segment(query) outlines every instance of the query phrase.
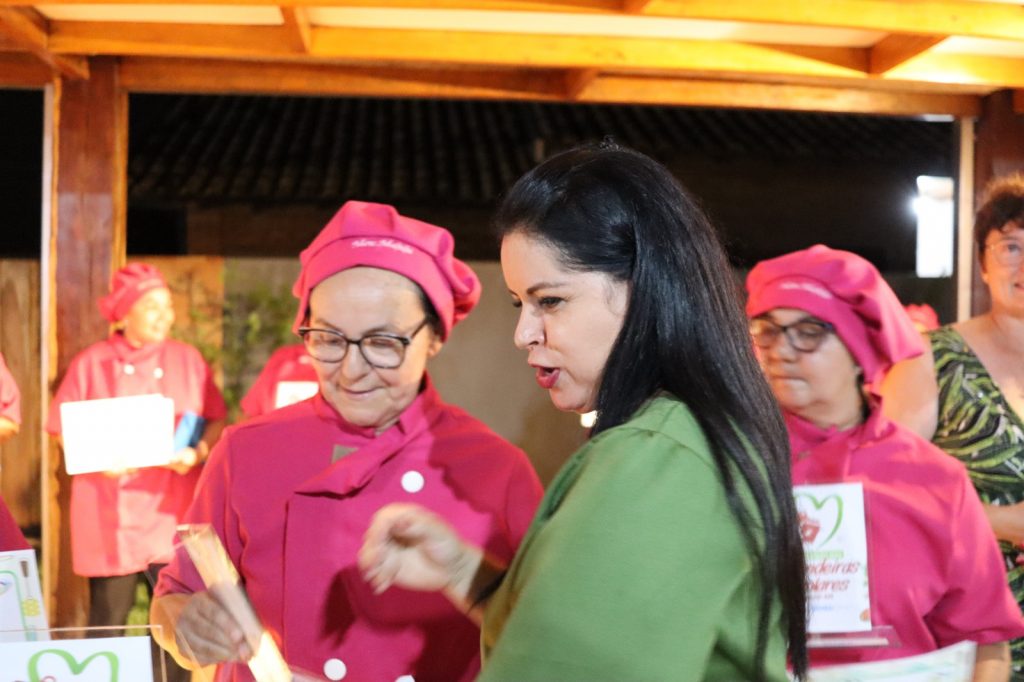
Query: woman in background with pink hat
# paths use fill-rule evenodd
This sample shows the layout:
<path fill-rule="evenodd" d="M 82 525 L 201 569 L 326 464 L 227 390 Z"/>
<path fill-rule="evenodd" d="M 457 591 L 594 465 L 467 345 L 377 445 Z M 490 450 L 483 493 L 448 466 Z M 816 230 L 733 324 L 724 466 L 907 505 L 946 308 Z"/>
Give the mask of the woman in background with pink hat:
<path fill-rule="evenodd" d="M 61 434 L 61 405 L 66 402 L 159 393 L 173 399 L 176 421 L 188 412 L 205 419 L 205 430 L 195 447 L 187 447 L 177 452 L 177 461 L 168 467 L 149 467 L 131 471 L 81 474 L 73 477 L 71 500 L 71 541 L 74 572 L 90 578 L 90 625 L 123 625 L 134 600 L 139 575 L 148 571 L 155 582 L 156 568 L 170 560 L 176 529 L 191 501 L 203 460 L 223 426 L 227 410 L 208 365 L 194 347 L 168 338 L 174 319 L 171 293 L 161 273 L 149 264 L 135 263 L 119 269 L 113 276 L 110 294 L 98 301 L 101 313 L 115 328 L 108 338 L 86 348 L 73 359 L 53 399 L 46 428 L 54 437 Z"/>
<path fill-rule="evenodd" d="M 470 268 L 454 257 L 452 237 L 445 229 L 399 215 L 391 206 L 351 201 L 345 204 L 301 255 L 302 269 L 292 292 L 300 299 L 294 329 L 303 339 L 319 381 L 318 395 L 230 428 L 212 453 L 187 520 L 213 524 L 238 571 L 254 607 L 290 665 L 331 680 L 449 682 L 474 679 L 479 667 L 479 629 L 443 596 L 403 591 L 378 596 L 362 581 L 355 556 L 372 513 L 390 502 L 417 502 L 439 514 L 487 549 L 500 563 L 509 561 L 525 533 L 542 491 L 526 455 L 466 413 L 441 401 L 425 370 L 452 330 L 479 301 L 480 283 Z M 187 556 L 181 552 L 162 574 L 150 617 L 166 627 L 162 644 L 183 661 L 190 655 L 200 664 L 219 663 L 217 681 L 253 679 L 244 661 L 250 653 L 235 622 L 205 588 Z"/>
<path fill-rule="evenodd" d="M 882 415 L 876 384 L 893 363 L 922 353 L 921 339 L 892 291 L 871 264 L 854 254 L 818 246 L 759 263 L 747 276 L 749 328 L 766 376 L 784 412 L 793 453 L 792 472 L 794 484 L 859 483 L 863 485 L 870 603 L 870 625 L 893 627 L 899 646 L 812 649 L 812 666 L 907 657 L 970 639 L 979 645 L 974 680 L 1007 680 L 1010 662 L 1007 641 L 1024 633 L 1024 621 L 1008 588 L 997 544 L 964 468 L 928 442 Z"/>

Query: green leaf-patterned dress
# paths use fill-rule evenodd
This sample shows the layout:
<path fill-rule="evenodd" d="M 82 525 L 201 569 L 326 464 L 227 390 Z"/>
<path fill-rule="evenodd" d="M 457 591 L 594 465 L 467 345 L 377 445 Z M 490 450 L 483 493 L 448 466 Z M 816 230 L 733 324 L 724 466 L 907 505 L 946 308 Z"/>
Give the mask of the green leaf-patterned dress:
<path fill-rule="evenodd" d="M 981 362 L 957 331 L 947 326 L 929 333 L 934 358 L 938 385 L 938 421 L 933 443 L 964 463 L 981 500 L 986 504 L 1009 505 L 1024 501 L 1024 423 L 1011 407 Z M 1005 559 L 1010 587 L 1019 604 L 1024 604 L 1024 566 L 1017 566 L 1016 560 L 1021 551 L 1010 542 L 999 541 Z M 1012 641 L 1014 680 L 1024 680 L 1024 638 Z"/>

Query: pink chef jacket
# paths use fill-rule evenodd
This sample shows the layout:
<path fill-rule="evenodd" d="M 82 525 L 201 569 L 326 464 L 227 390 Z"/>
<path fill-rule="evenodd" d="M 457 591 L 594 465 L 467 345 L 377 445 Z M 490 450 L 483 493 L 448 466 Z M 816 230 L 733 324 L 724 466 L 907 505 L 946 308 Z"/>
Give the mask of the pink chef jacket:
<path fill-rule="evenodd" d="M 8 551 L 32 549 L 25 538 L 2 498 L 0 498 L 0 552 Z"/>
<path fill-rule="evenodd" d="M 312 365 L 312 361 L 303 343 L 281 347 L 272 354 L 250 389 L 240 403 L 243 413 L 250 418 L 265 414 L 277 408 L 276 399 L 279 382 L 317 382 L 318 378 Z"/>
<path fill-rule="evenodd" d="M 864 488 L 872 625 L 892 625 L 903 645 L 897 648 L 812 649 L 812 666 L 898 658 L 924 653 L 968 639 L 983 645 L 1024 636 L 1024 619 L 1007 586 L 1001 554 L 980 502 L 962 464 L 908 430 L 884 418 L 876 408 L 865 423 L 848 431 L 827 433 L 791 414 L 786 415 L 794 457 L 792 474 L 794 484 L 861 482 Z"/>
<path fill-rule="evenodd" d="M 20 393 L 15 380 L 5 362 L 1 353 L 0 355 L 0 416 L 9 420 L 17 424 L 21 424 L 20 403 Z"/>
<path fill-rule="evenodd" d="M 443 404 L 430 383 L 401 415 L 397 424 L 379 434 L 347 424 L 321 395 L 230 428 L 211 453 L 187 521 L 213 523 L 239 572 L 256 611 L 281 647 L 288 664 L 316 674 L 349 682 L 392 682 L 409 674 L 418 682 L 472 680 L 479 670 L 479 629 L 443 595 L 392 588 L 376 597 L 357 569 L 356 555 L 373 513 L 392 501 L 418 503 L 442 515 L 465 537 L 505 561 L 510 561 L 532 518 L 543 491 L 526 456 L 461 409 Z M 160 576 L 156 594 L 195 592 L 204 587 L 182 549 Z M 252 681 L 245 664 L 220 666 L 217 681 Z"/>
<path fill-rule="evenodd" d="M 125 575 L 145 570 L 150 563 L 166 563 L 170 558 L 177 525 L 190 504 L 201 467 L 195 467 L 183 476 L 165 467 L 148 467 L 116 478 L 100 473 L 84 474 L 73 476 L 71 498 L 71 537 L 73 568 L 76 574 L 90 577 Z M 176 418 L 188 410 L 211 421 L 226 417 L 226 407 L 209 367 L 194 347 L 172 340 L 135 349 L 118 332 L 110 337 L 87 348 L 73 359 L 53 400 L 46 429 L 52 434 L 60 435 L 60 405 L 64 402 L 157 393 L 174 399 Z"/>

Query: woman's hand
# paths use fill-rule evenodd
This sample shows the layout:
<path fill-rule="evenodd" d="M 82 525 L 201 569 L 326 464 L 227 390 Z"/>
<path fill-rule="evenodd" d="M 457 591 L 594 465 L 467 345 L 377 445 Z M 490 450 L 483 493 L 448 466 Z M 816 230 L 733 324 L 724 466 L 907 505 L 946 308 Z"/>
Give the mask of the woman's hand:
<path fill-rule="evenodd" d="M 209 447 L 201 440 L 196 447 L 186 447 L 176 452 L 167 467 L 179 474 L 184 475 L 188 473 L 194 466 L 205 460 L 209 452 Z"/>
<path fill-rule="evenodd" d="M 225 600 L 216 587 L 209 591 L 199 592 L 189 596 L 178 614 L 173 626 L 176 647 L 180 654 L 203 666 L 218 663 L 233 661 L 246 661 L 254 654 L 247 641 L 242 628 L 224 606 Z"/>
<path fill-rule="evenodd" d="M 378 511 L 373 517 L 358 556 L 358 563 L 365 579 L 371 583 L 376 593 L 380 594 L 393 585 L 420 591 L 444 591 L 456 602 L 466 602 L 473 578 L 482 561 L 482 551 L 464 543 L 455 530 L 437 515 L 419 506 L 406 504 L 391 504 Z"/>
<path fill-rule="evenodd" d="M 1011 505 L 995 505 L 987 504 L 983 505 L 990 524 L 998 539 L 1012 543 L 1016 546 L 1024 548 L 1024 502 Z"/>

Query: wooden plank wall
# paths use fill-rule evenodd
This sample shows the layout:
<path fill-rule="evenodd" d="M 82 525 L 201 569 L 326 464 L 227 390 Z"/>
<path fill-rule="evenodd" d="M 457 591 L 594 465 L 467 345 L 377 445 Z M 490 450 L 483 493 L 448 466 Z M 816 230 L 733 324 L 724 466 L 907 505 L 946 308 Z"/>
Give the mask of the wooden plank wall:
<path fill-rule="evenodd" d="M 40 339 L 39 262 L 32 260 L 0 260 L 0 349 L 15 378 L 21 392 L 22 425 L 19 433 L 0 447 L 0 493 L 20 526 L 38 539 L 41 521 L 41 433 L 43 417 L 40 413 Z"/>

